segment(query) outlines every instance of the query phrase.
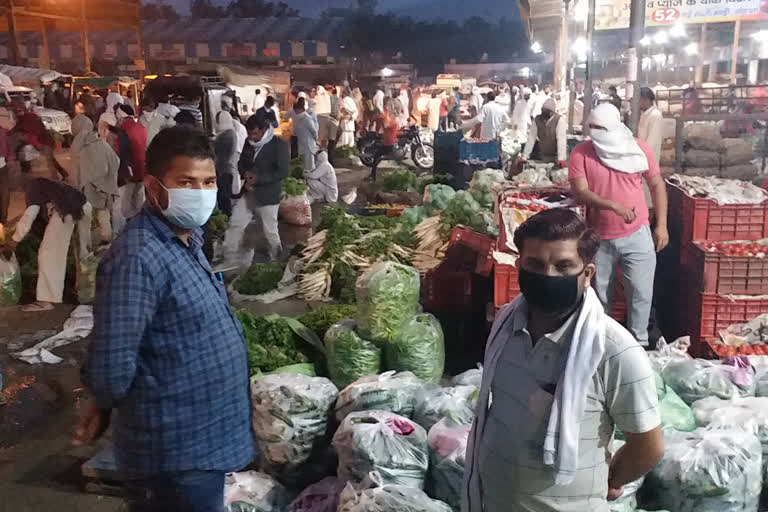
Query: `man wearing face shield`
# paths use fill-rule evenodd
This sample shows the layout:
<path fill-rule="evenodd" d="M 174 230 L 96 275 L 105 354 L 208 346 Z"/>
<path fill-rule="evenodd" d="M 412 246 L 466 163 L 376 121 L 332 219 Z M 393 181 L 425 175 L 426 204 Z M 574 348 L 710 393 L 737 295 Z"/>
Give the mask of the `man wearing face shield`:
<path fill-rule="evenodd" d="M 252 462 L 253 449 L 248 382 L 248 357 L 239 322 L 231 312 L 224 284 L 213 272 L 202 252 L 202 227 L 216 206 L 217 191 L 213 152 L 207 137 L 202 132 L 182 126 L 161 130 L 147 150 L 146 205 L 118 237 L 100 263 L 97 276 L 94 321 L 88 356 L 82 372 L 83 381 L 94 400 L 84 415 L 73 442 L 76 446 L 94 441 L 107 429 L 113 408 L 113 438 L 118 471 L 126 477 L 126 499 L 131 511 L 168 510 L 208 512 L 222 509 L 225 473 L 238 470 Z"/>
<path fill-rule="evenodd" d="M 565 117 L 556 113 L 556 101 L 552 98 L 547 98 L 543 105 L 541 114 L 531 123 L 525 147 L 522 156 L 523 162 L 531 158 L 547 162 L 557 162 L 560 168 L 567 167 L 566 142 L 567 125 Z"/>
<path fill-rule="evenodd" d="M 590 284 L 596 270 L 593 261 L 601 239 L 570 208 L 549 209 L 528 219 L 516 231 L 513 239 L 518 250 L 519 283 L 522 294 L 498 313 L 487 344 L 476 415 L 467 444 L 462 512 L 548 511 L 555 512 L 609 511 L 608 502 L 622 496 L 624 485 L 639 478 L 653 468 L 664 453 L 653 370 L 643 349 L 623 327 L 607 315 Z M 615 427 L 625 433 L 627 443 L 614 454 L 610 451 Z"/>
<path fill-rule="evenodd" d="M 634 137 L 629 129 L 621 121 L 619 111 L 611 103 L 602 103 L 593 109 L 587 122 L 591 139 L 577 146 L 571 153 L 569 163 L 569 180 L 576 200 L 588 207 L 588 223 L 603 240 L 595 260 L 597 271 L 595 286 L 597 294 L 606 310 L 610 312 L 617 265 L 621 268 L 628 309 L 627 324 L 629 330 L 642 345 L 648 345 L 648 324 L 652 302 L 656 254 L 668 244 L 666 187 L 653 151 L 647 143 Z M 643 188 L 643 178 L 649 189 L 655 213 L 655 230 L 650 230 L 650 217 Z"/>

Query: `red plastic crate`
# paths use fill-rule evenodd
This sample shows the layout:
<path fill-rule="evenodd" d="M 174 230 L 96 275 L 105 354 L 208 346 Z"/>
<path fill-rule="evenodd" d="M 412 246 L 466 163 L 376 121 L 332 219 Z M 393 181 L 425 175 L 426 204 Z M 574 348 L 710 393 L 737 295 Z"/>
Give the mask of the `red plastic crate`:
<path fill-rule="evenodd" d="M 481 234 L 463 226 L 457 226 L 452 229 L 450 244 L 460 243 L 469 246 L 477 252 L 477 263 L 474 272 L 485 277 L 489 276 L 493 268 L 493 253 L 496 243 L 496 239 L 486 235 Z"/>
<path fill-rule="evenodd" d="M 693 339 L 714 341 L 719 339 L 719 332 L 736 323 L 744 323 L 768 311 L 768 298 L 763 296 L 734 298 L 730 296 L 715 294 L 698 294 L 698 300 L 691 301 L 690 310 L 688 317 L 689 333 Z"/>
<path fill-rule="evenodd" d="M 696 344 L 692 345 L 691 350 L 696 357 L 707 358 L 723 358 L 738 355 L 768 355 L 768 345 L 764 344 L 754 345 L 744 345 L 737 347 L 728 346 L 720 343 L 714 340 L 701 340 Z"/>
<path fill-rule="evenodd" d="M 690 242 L 698 240 L 717 241 L 742 240 L 756 240 L 768 237 L 768 201 L 758 204 L 720 205 L 711 199 L 695 198 L 688 195 L 679 187 L 668 183 L 667 187 L 669 199 L 669 219 L 678 219 L 681 224 L 681 242 L 683 247 Z"/>
<path fill-rule="evenodd" d="M 472 307 L 472 287 L 473 277 L 471 272 L 443 270 L 439 266 L 425 274 L 421 291 L 423 308 L 428 312 L 466 312 Z"/>
<path fill-rule="evenodd" d="M 708 252 L 695 243 L 687 250 L 692 254 L 686 259 L 690 260 L 690 275 L 699 281 L 694 283 L 697 292 L 721 294 L 750 295 L 768 295 L 768 258 L 730 256 L 717 252 Z"/>
<path fill-rule="evenodd" d="M 520 290 L 518 282 L 518 272 L 516 267 L 512 265 L 496 263 L 494 267 L 494 307 L 500 308 L 513 300 L 516 296 L 520 294 Z"/>

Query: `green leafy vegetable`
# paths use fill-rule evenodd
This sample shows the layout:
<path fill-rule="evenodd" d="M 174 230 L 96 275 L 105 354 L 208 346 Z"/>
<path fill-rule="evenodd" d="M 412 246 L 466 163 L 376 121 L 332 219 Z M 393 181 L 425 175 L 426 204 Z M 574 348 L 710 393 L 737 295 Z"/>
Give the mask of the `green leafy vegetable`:
<path fill-rule="evenodd" d="M 283 367 L 295 364 L 311 362 L 317 355 L 317 350 L 300 338 L 291 327 L 289 320 L 278 315 L 272 315 L 264 317 L 255 316 L 244 310 L 238 310 L 234 312 L 242 325 L 248 351 L 250 374 L 253 375 L 270 372 Z"/>
<path fill-rule="evenodd" d="M 453 188 L 446 185 L 434 184 L 426 187 L 423 197 L 424 206 L 428 214 L 430 214 L 435 210 L 441 210 L 445 209 L 449 202 L 456 194 Z"/>
<path fill-rule="evenodd" d="M 343 304 L 341 305 L 330 304 L 321 306 L 298 317 L 298 321 L 316 333 L 321 340 L 324 337 L 326 332 L 331 326 L 344 318 L 353 317 L 356 313 L 356 306 Z"/>
<path fill-rule="evenodd" d="M 357 271 L 353 267 L 344 262 L 340 262 L 335 265 L 331 274 L 331 296 L 343 304 L 355 304 L 355 286 L 358 275 Z M 355 315 L 349 314 L 341 316 L 341 318 Z"/>
<path fill-rule="evenodd" d="M 300 156 L 291 160 L 289 170 L 289 176 L 298 180 L 304 180 L 304 159 Z"/>
<path fill-rule="evenodd" d="M 459 191 L 455 195 L 448 203 L 444 210 L 441 213 L 441 219 L 445 230 L 449 233 L 452 228 L 458 225 L 463 225 L 470 228 L 479 233 L 486 234 L 493 234 L 492 226 L 493 222 L 492 214 L 484 209 L 473 197 L 468 191 Z"/>
<path fill-rule="evenodd" d="M 329 373 L 332 381 L 340 390 L 359 378 L 368 375 L 376 375 L 381 370 L 381 350 L 379 346 L 372 342 L 361 338 L 355 330 L 356 326 L 354 320 L 346 319 L 332 326 L 325 334 L 325 343 Z"/>
<path fill-rule="evenodd" d="M 336 147 L 334 153 L 335 159 L 346 159 L 352 156 L 357 156 L 359 153 L 357 146 L 344 146 L 342 147 Z"/>
<path fill-rule="evenodd" d="M 444 336 L 439 322 L 432 314 L 417 314 L 408 321 L 390 343 L 385 344 L 385 356 L 387 368 L 391 370 L 402 371 L 410 371 L 427 383 L 437 383 L 443 375 L 445 357 Z"/>
<path fill-rule="evenodd" d="M 18 303 L 22 294 L 22 284 L 21 271 L 15 257 L 7 260 L 0 254 L 0 306 L 10 306 Z"/>
<path fill-rule="evenodd" d="M 223 240 L 227 228 L 229 223 L 229 218 L 221 211 L 217 207 L 214 211 L 208 222 L 207 231 L 212 240 Z"/>
<path fill-rule="evenodd" d="M 403 326 L 417 311 L 419 307 L 420 279 L 418 271 L 411 267 L 391 262 L 382 262 L 374 265 L 359 278 L 356 287 L 356 294 L 358 306 L 358 322 L 361 336 L 374 341 L 388 342 L 396 338 Z"/>
<path fill-rule="evenodd" d="M 286 197 L 300 196 L 306 192 L 307 188 L 306 183 L 301 179 L 297 179 L 291 176 L 288 176 L 282 180 L 282 192 Z"/>
<path fill-rule="evenodd" d="M 416 191 L 419 185 L 419 178 L 412 172 L 406 169 L 395 169 L 383 177 L 382 182 L 382 188 L 386 191 Z"/>
<path fill-rule="evenodd" d="M 285 263 L 275 262 L 263 263 L 253 265 L 236 283 L 235 288 L 239 293 L 249 295 L 260 295 L 276 288 L 284 273 L 285 269 Z"/>

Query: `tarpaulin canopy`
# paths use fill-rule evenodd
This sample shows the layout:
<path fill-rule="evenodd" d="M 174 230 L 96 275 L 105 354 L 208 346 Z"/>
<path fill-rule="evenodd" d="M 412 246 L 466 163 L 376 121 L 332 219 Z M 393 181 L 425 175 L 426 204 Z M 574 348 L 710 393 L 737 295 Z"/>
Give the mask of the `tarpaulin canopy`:
<path fill-rule="evenodd" d="M 131 86 L 137 83 L 137 80 L 130 77 L 116 76 L 98 76 L 92 77 L 76 77 L 74 80 L 76 86 L 88 87 L 100 89 L 106 88 L 114 84 L 119 84 L 125 87 Z"/>
<path fill-rule="evenodd" d="M 282 94 L 286 94 L 290 89 L 290 72 L 262 69 L 251 69 L 239 66 L 231 66 L 220 66 L 217 71 L 227 84 L 243 87 L 267 85 L 277 93 Z"/>
<path fill-rule="evenodd" d="M 32 68 L 0 64 L 0 73 L 5 75 L 15 84 L 20 84 L 34 82 L 49 82 L 68 75 L 64 75 L 56 71 L 44 69 Z"/>

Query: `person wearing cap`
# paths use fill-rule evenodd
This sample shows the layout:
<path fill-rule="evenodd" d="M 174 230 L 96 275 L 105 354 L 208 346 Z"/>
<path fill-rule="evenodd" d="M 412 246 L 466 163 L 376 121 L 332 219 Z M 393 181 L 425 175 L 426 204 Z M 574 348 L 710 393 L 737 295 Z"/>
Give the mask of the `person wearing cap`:
<path fill-rule="evenodd" d="M 656 264 L 656 252 L 661 251 L 668 244 L 666 187 L 653 151 L 645 141 L 635 138 L 629 128 L 621 122 L 620 113 L 611 103 L 601 103 L 592 110 L 585 124 L 591 139 L 580 144 L 571 152 L 569 163 L 569 181 L 576 201 L 587 206 L 587 222 L 601 238 L 601 245 L 595 258 L 596 272 L 594 287 L 605 311 L 611 311 L 613 291 L 617 267 L 621 268 L 627 307 L 627 327 L 641 345 L 648 346 L 648 324 L 652 303 L 654 276 Z M 655 229 L 650 229 L 650 215 L 643 189 L 643 179 L 648 184 L 655 215 Z"/>
<path fill-rule="evenodd" d="M 515 103 L 513 110 L 511 123 L 513 132 L 513 138 L 517 140 L 522 140 L 526 138 L 528 133 L 531 122 L 531 118 L 529 114 L 531 107 L 530 105 L 532 90 L 526 86 L 522 91 L 522 95 Z"/>
<path fill-rule="evenodd" d="M 655 105 L 655 94 L 649 87 L 642 87 L 640 91 L 639 107 L 641 112 L 638 127 L 638 137 L 646 142 L 652 149 L 657 162 L 659 163 L 663 137 L 663 116 Z"/>
<path fill-rule="evenodd" d="M 556 112 L 556 101 L 550 97 L 543 104 L 541 113 L 530 126 L 526 143 L 522 157 L 522 161 L 527 161 L 533 155 L 534 159 L 550 162 L 557 162 L 561 168 L 567 167 L 566 142 L 567 123 L 565 117 Z"/>

